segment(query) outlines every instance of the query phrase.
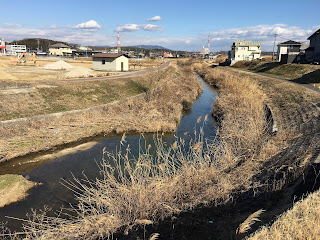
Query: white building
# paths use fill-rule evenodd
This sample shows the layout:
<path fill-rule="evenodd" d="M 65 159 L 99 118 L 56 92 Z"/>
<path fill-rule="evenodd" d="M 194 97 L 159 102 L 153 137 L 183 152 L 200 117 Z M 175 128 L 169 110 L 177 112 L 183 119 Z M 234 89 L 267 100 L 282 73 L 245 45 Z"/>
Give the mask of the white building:
<path fill-rule="evenodd" d="M 301 46 L 302 44 L 299 42 L 298 42 L 290 40 L 289 41 L 283 42 L 278 44 L 277 54 L 277 58 L 279 62 L 286 63 L 290 63 L 295 62 L 298 55 L 299 55 Z"/>
<path fill-rule="evenodd" d="M 204 48 L 206 47 L 202 46 L 200 52 L 200 54 L 209 54 L 209 48 Z"/>
<path fill-rule="evenodd" d="M 245 40 L 236 40 L 231 47 L 231 51 L 229 53 L 229 60 L 231 60 L 231 65 L 238 61 L 249 60 L 260 59 L 261 57 L 261 42 L 256 42 Z"/>
<path fill-rule="evenodd" d="M 92 56 L 93 60 L 93 67 L 91 67 L 95 70 L 110 71 L 129 71 L 129 61 L 127 55 L 126 55 L 122 53 L 97 53 Z"/>
<path fill-rule="evenodd" d="M 22 53 L 27 51 L 26 46 L 27 45 L 6 45 L 6 54 L 9 55 L 16 56 L 21 54 Z"/>
<path fill-rule="evenodd" d="M 57 44 L 50 45 L 49 48 L 49 55 L 58 56 L 70 56 L 72 55 L 72 51 L 71 47 L 62 43 L 55 43 Z"/>

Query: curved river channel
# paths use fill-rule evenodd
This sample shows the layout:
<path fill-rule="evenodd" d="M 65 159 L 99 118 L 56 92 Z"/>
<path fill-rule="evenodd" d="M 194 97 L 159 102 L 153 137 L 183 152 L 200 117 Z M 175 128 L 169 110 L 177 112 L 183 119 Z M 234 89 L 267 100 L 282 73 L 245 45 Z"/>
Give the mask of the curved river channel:
<path fill-rule="evenodd" d="M 29 191 L 29 196 L 24 200 L 0 209 L 0 222 L 8 222 L 8 227 L 12 230 L 19 230 L 22 222 L 5 217 L 7 216 L 26 219 L 26 214 L 31 212 L 31 209 L 39 209 L 44 207 L 44 205 L 52 207 L 54 209 L 58 209 L 63 205 L 67 206 L 75 201 L 73 193 L 61 184 L 61 179 L 68 180 L 73 180 L 72 173 L 75 177 L 82 178 L 84 172 L 89 179 L 94 179 L 99 176 L 99 169 L 97 164 L 102 158 L 103 147 L 109 152 L 114 152 L 119 148 L 122 135 L 113 135 L 115 136 L 97 137 L 89 140 L 94 142 L 90 148 L 58 157 L 50 161 L 43 161 L 40 163 L 34 164 L 36 158 L 41 157 L 41 153 L 0 164 L 0 174 L 9 173 L 21 174 L 28 179 L 42 184 L 35 187 Z M 181 122 L 175 133 L 167 134 L 163 135 L 163 140 L 169 146 L 175 141 L 176 137 L 184 138 L 187 143 L 194 135 L 195 130 L 199 133 L 200 127 L 203 127 L 204 137 L 210 139 L 214 139 L 217 129 L 217 125 L 211 115 L 211 109 L 215 99 L 218 94 L 216 90 L 202 81 L 201 77 L 197 77 L 203 86 L 203 92 L 199 98 L 193 103 L 191 110 L 186 113 L 181 120 Z M 142 139 L 140 134 L 126 135 L 126 144 L 130 144 L 130 148 L 134 156 L 138 154 L 137 150 Z M 154 134 L 144 134 L 145 141 L 152 144 Z M 203 119 L 208 114 L 208 120 L 203 124 Z M 197 119 L 201 116 L 201 121 L 197 125 Z"/>

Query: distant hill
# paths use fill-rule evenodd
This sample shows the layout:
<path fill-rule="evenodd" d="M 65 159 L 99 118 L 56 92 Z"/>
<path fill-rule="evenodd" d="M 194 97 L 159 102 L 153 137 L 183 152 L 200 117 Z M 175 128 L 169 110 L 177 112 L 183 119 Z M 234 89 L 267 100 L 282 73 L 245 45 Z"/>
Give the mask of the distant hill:
<path fill-rule="evenodd" d="M 147 49 L 157 49 L 166 50 L 170 50 L 170 49 L 162 47 L 163 46 L 155 45 L 136 45 L 132 46 L 127 46 L 130 47 L 140 48 Z"/>
<path fill-rule="evenodd" d="M 37 50 L 38 46 L 38 39 L 39 41 L 39 46 L 40 50 L 44 51 L 44 52 L 48 51 L 49 45 L 51 45 L 57 43 L 62 43 L 67 45 L 73 48 L 75 48 L 80 45 L 76 44 L 74 44 L 65 42 L 52 40 L 48 39 L 36 38 L 27 38 L 25 39 L 19 40 L 15 40 L 7 44 L 15 44 L 22 45 L 26 45 L 27 49 L 36 50 Z"/>

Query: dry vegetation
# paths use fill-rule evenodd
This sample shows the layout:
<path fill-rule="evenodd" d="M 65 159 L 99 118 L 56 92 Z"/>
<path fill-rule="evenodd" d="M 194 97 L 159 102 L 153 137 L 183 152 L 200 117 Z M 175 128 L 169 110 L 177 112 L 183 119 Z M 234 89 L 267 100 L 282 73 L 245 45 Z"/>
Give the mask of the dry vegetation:
<path fill-rule="evenodd" d="M 47 70 L 43 68 L 46 65 L 60 60 L 59 58 L 53 59 L 38 58 L 35 66 L 33 65 L 32 58 L 26 57 L 26 63 L 17 65 L 15 57 L 0 57 L 0 82 L 7 82 L 33 82 L 41 80 L 55 80 L 66 79 L 67 70 Z M 166 59 L 145 59 L 141 60 L 129 59 L 129 65 L 130 71 L 139 71 L 153 68 L 158 67 L 165 62 L 170 60 Z M 75 67 L 90 69 L 92 68 L 92 58 L 78 58 L 76 59 L 66 60 L 64 61 Z M 114 72 L 94 71 L 91 73 L 92 77 L 100 77 L 108 75 L 118 75 L 124 73 Z"/>
<path fill-rule="evenodd" d="M 231 70 L 227 71 L 221 68 L 208 69 L 199 63 L 192 65 L 204 78 L 207 82 L 219 87 L 220 93 L 214 111 L 220 122 L 221 128 L 214 142 L 204 140 L 201 131 L 189 145 L 179 138 L 170 146 L 166 146 L 159 136 L 155 137 L 156 149 L 150 149 L 151 146 L 141 146 L 139 157 L 135 159 L 131 154 L 130 146 L 125 144 L 125 135 L 121 141 L 121 148 L 114 154 L 105 152 L 103 160 L 100 165 L 102 177 L 91 181 L 86 178 L 65 183 L 75 194 L 79 205 L 52 218 L 47 209 L 34 214 L 24 225 L 24 232 L 28 239 L 91 239 L 110 237 L 121 229 L 125 234 L 135 226 L 155 223 L 164 218 L 185 210 L 189 210 L 201 204 L 208 205 L 219 205 L 230 201 L 240 193 L 248 191 L 280 190 L 292 178 L 268 181 L 280 171 L 297 171 L 296 177 L 308 166 L 310 158 L 305 158 L 305 150 L 311 155 L 318 145 L 308 145 L 294 153 L 294 157 L 286 155 L 270 165 L 266 165 L 277 154 L 292 147 L 293 140 L 304 134 L 302 125 L 320 116 L 317 108 L 309 109 L 308 114 L 297 121 L 286 118 L 289 112 L 299 110 L 302 97 L 305 102 L 304 108 L 320 102 L 319 97 L 308 90 L 298 96 L 294 95 L 302 88 L 293 89 L 291 93 L 281 82 L 256 79 Z M 138 105 L 142 99 L 120 105 L 113 111 L 126 115 L 126 127 L 119 127 L 119 131 L 128 129 L 131 108 L 143 109 L 141 117 L 143 122 L 151 122 L 159 117 L 160 109 L 174 113 L 174 128 L 179 120 L 177 114 L 181 113 L 182 104 L 175 110 L 172 105 L 181 103 L 184 97 L 174 98 L 173 104 L 168 104 L 168 97 L 179 93 L 178 87 L 189 83 L 187 87 L 191 88 L 192 70 L 183 71 L 178 80 L 165 83 L 144 96 L 145 105 Z M 272 131 L 270 118 L 264 109 L 266 105 L 270 106 L 274 120 L 277 124 L 277 135 Z M 192 61 L 179 61 L 178 65 L 184 67 L 191 65 Z M 317 143 L 312 134 L 314 130 L 309 128 L 310 137 Z M 164 117 L 172 120 L 172 113 Z M 286 98 L 282 101 L 281 94 L 287 94 Z M 207 120 L 198 119 L 198 124 Z M 159 128 L 161 132 L 167 129 Z M 149 153 L 155 151 L 155 156 Z M 263 172 L 265 177 L 259 176 Z M 155 82 L 153 77 L 150 82 Z M 286 168 L 282 167 L 286 162 Z"/>
<path fill-rule="evenodd" d="M 18 83 L 12 86 L 18 86 L 20 90 L 9 88 L 6 92 L 0 91 L 0 120 L 8 120 L 14 118 L 29 117 L 43 114 L 80 109 L 105 104 L 128 97 L 145 92 L 148 88 L 149 82 L 144 78 L 124 78 L 122 79 L 111 79 L 106 81 L 72 82 L 58 82 L 46 84 L 41 83 L 25 84 Z M 10 88 L 10 84 L 0 84 L 0 86 L 4 85 Z"/>
<path fill-rule="evenodd" d="M 0 139 L 0 161 L 13 158 L 17 156 L 48 149 L 65 143 L 77 141 L 85 137 L 94 136 L 103 133 L 133 131 L 142 132 L 173 131 L 180 121 L 182 115 L 183 101 L 191 102 L 198 97 L 201 91 L 201 85 L 194 77 L 192 71 L 180 71 L 176 67 L 172 66 L 160 72 L 154 72 L 144 76 L 140 81 L 127 81 L 134 86 L 130 89 L 138 88 L 142 94 L 132 97 L 124 98 L 109 104 L 94 107 L 74 112 L 59 113 L 40 117 L 29 118 L 25 121 L 11 122 L 5 124 L 1 124 L 0 129 L 1 134 Z M 81 84 L 75 88 L 79 88 L 79 94 L 85 94 L 85 85 Z M 69 100 L 61 96 L 62 99 Z M 103 83 L 95 83 L 99 85 Z"/>
<path fill-rule="evenodd" d="M 11 203 L 19 201 L 23 199 L 27 196 L 27 191 L 36 185 L 36 183 L 29 181 L 23 177 L 19 175 L 5 174 L 7 175 L 0 175 L 0 208 L 5 206 Z"/>
<path fill-rule="evenodd" d="M 284 78 L 292 80 L 297 80 L 301 83 L 320 83 L 320 66 L 316 65 L 304 64 L 281 64 L 278 62 L 274 62 L 254 60 L 255 61 L 240 61 L 231 66 L 233 67 L 250 70 L 251 71 L 262 73 L 270 75 Z"/>
<path fill-rule="evenodd" d="M 213 142 L 209 142 L 202 138 L 201 134 L 192 142 L 189 149 L 183 139 L 179 139 L 170 147 L 165 147 L 160 138 L 156 136 L 156 157 L 149 154 L 150 146 L 141 147 L 138 159 L 132 159 L 129 146 L 125 145 L 125 138 L 120 142 L 125 146 L 116 155 L 105 153 L 105 158 L 101 164 L 101 178 L 91 182 L 87 179 L 66 183 L 67 186 L 75 191 L 79 204 L 73 211 L 77 213 L 72 219 L 49 217 L 44 213 L 35 214 L 25 226 L 26 235 L 32 239 L 39 239 L 43 236 L 56 239 L 94 239 L 111 235 L 123 227 L 125 232 L 141 221 L 147 221 L 156 222 L 166 217 L 179 212 L 190 209 L 200 204 L 222 204 L 231 200 L 235 195 L 252 188 L 260 187 L 260 182 L 254 182 L 253 177 L 257 172 L 263 157 L 274 153 L 274 149 L 264 147 L 268 140 L 267 122 L 264 111 L 264 94 L 260 91 L 259 87 L 248 79 L 243 79 L 225 75 L 220 71 L 209 72 L 205 77 L 214 79 L 221 89 L 217 107 L 220 111 L 227 106 L 222 115 L 221 122 L 222 129 L 217 140 Z M 180 61 L 179 65 L 189 64 Z"/>
<path fill-rule="evenodd" d="M 293 208 L 289 210 L 283 214 L 270 226 L 264 226 L 258 231 L 247 239 L 254 240 L 258 240 L 262 239 L 266 240 L 281 239 L 293 240 L 312 239 L 319 239 L 320 233 L 320 219 L 319 215 L 320 209 L 320 192 L 319 190 L 309 195 L 307 198 L 296 203 Z"/>

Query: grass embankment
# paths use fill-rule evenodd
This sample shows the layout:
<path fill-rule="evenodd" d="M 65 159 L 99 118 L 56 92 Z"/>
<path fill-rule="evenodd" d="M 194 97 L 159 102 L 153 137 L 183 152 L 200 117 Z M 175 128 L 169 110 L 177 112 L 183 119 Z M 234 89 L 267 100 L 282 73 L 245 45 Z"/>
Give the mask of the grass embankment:
<path fill-rule="evenodd" d="M 103 133 L 133 131 L 139 132 L 174 131 L 180 120 L 182 115 L 183 101 L 191 102 L 197 98 L 201 91 L 201 84 L 196 80 L 191 72 L 180 70 L 175 66 L 172 66 L 159 72 L 154 72 L 145 76 L 140 80 L 131 80 L 123 81 L 123 88 L 130 84 L 128 88 L 131 94 L 142 92 L 144 93 L 134 97 L 124 98 L 118 101 L 97 108 L 89 111 L 85 111 L 74 114 L 68 114 L 52 119 L 46 117 L 36 120 L 31 118 L 27 121 L 0 125 L 0 161 L 12 158 L 32 152 L 49 149 L 55 146 L 77 141 L 83 138 L 97 135 Z M 85 93 L 86 86 L 81 83 L 75 87 L 77 93 L 77 97 L 71 98 L 70 95 L 59 98 L 59 92 L 55 90 L 54 91 L 56 101 L 62 102 L 62 100 L 68 101 L 68 98 L 74 99 L 69 101 L 73 106 L 84 95 L 89 98 L 91 94 Z M 103 89 L 99 95 L 103 97 Z M 92 83 L 99 85 L 104 83 Z M 74 89 L 74 86 L 67 86 Z"/>
<path fill-rule="evenodd" d="M 264 182 L 268 185 L 269 190 L 276 191 L 284 188 L 290 182 L 296 179 L 310 166 L 312 157 L 316 155 L 319 148 L 320 135 L 319 137 L 320 94 L 305 88 L 279 80 L 247 73 L 240 72 L 235 69 L 221 70 L 223 69 L 216 69 L 217 74 L 238 76 L 238 79 L 249 78 L 251 82 L 258 84 L 260 89 L 265 93 L 264 101 L 271 109 L 274 120 L 278 128 L 278 132 L 266 143 L 265 148 L 271 147 L 273 155 L 268 153 L 265 158 L 260 156 L 256 161 L 266 160 L 264 164 L 256 165 L 258 169 L 255 179 Z M 304 204 L 304 201 L 290 212 L 280 219 L 268 230 L 265 226 L 261 233 L 257 234 L 254 239 L 317 239 L 312 236 L 318 236 L 319 231 L 317 227 L 308 227 L 300 231 L 301 224 L 306 224 L 319 213 L 317 207 L 310 212 L 302 210 L 301 206 L 308 206 L 320 201 L 318 193 L 313 195 L 312 199 Z M 221 87 L 216 81 L 217 77 L 211 77 L 210 74 L 205 74 L 205 79 L 214 79 L 213 83 Z M 218 114 L 223 115 L 225 108 L 217 108 Z M 234 102 L 230 101 L 225 107 L 234 105 Z M 222 114 L 219 114 L 219 109 L 222 109 Z M 273 183 L 267 178 L 274 179 Z M 238 90 L 242 89 L 241 84 Z M 236 94 L 231 92 L 227 91 L 230 94 Z M 310 225 L 317 224 L 317 219 L 315 223 Z M 224 89 L 222 86 L 222 94 Z"/>
<path fill-rule="evenodd" d="M 240 78 L 233 75 L 225 75 L 218 71 L 208 70 L 210 75 L 221 88 L 221 92 L 218 100 L 217 109 L 223 112 L 221 119 L 222 130 L 216 142 L 208 142 L 200 136 L 191 144 L 191 149 L 186 149 L 183 139 L 178 140 L 168 149 L 163 142 L 157 138 L 156 143 L 157 148 L 155 157 L 149 154 L 150 146 L 140 151 L 139 159 L 132 159 L 129 146 L 125 146 L 125 137 L 121 142 L 125 148 L 114 155 L 105 152 L 105 159 L 101 165 L 102 178 L 91 182 L 76 180 L 68 185 L 76 192 L 79 203 L 75 210 L 78 214 L 72 219 L 52 218 L 43 213 L 34 216 L 33 220 L 25 225 L 27 236 L 31 239 L 39 239 L 43 236 L 55 239 L 71 238 L 76 239 L 94 239 L 111 235 L 123 227 L 124 232 L 128 232 L 137 225 L 144 225 L 153 223 L 184 210 L 189 210 L 201 204 L 208 205 L 212 204 L 216 205 L 223 204 L 230 201 L 238 194 L 260 186 L 259 182 L 254 181 L 253 176 L 259 172 L 259 165 L 275 152 L 274 148 L 280 148 L 282 145 L 270 148 L 266 117 L 264 111 L 264 94 L 256 84 L 247 78 Z M 181 61 L 179 65 L 185 65 Z"/>
<path fill-rule="evenodd" d="M 123 79 L 100 81 L 74 82 L 56 82 L 53 84 L 46 85 L 38 83 L 24 84 L 26 92 L 5 94 L 0 94 L 0 121 L 16 118 L 29 117 L 39 115 L 85 108 L 93 106 L 105 104 L 141 93 L 145 92 L 150 88 L 148 78 L 125 78 Z"/>
<path fill-rule="evenodd" d="M 0 175 L 0 208 L 5 206 L 11 203 L 19 201 L 23 199 L 27 196 L 27 191 L 36 185 L 36 183 L 27 180 L 23 177 L 19 175 L 16 175 L 8 174 L 6 175 Z"/>
<path fill-rule="evenodd" d="M 314 239 L 319 239 L 320 233 L 320 219 L 319 215 L 320 211 L 320 189 L 299 202 L 295 203 L 294 207 L 283 214 L 270 226 L 265 226 L 247 239 L 252 240 L 258 240 L 262 239 L 266 240 L 283 239 L 291 240 Z"/>
<path fill-rule="evenodd" d="M 316 65 L 302 64 L 281 64 L 278 62 L 268 62 L 253 60 L 255 61 L 240 61 L 234 64 L 232 67 L 244 69 L 273 76 L 284 78 L 298 83 L 307 84 L 314 84 L 319 87 L 320 85 L 320 66 Z"/>

